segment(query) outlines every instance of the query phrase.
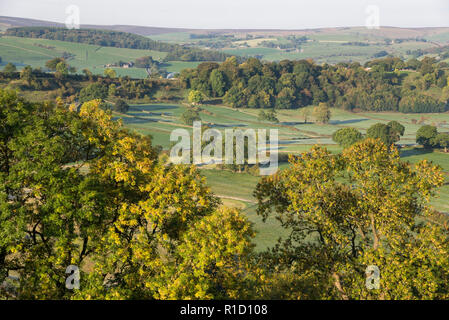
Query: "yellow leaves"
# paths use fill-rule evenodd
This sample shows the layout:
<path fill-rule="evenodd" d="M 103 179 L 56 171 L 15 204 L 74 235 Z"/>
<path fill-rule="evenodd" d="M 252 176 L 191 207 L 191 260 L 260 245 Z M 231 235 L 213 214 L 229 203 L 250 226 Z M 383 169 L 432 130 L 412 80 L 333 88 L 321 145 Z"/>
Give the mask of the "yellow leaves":
<path fill-rule="evenodd" d="M 11 247 L 9 250 L 11 253 L 16 253 L 21 251 L 23 247 L 23 245 L 22 244 L 18 244 L 16 245 Z"/>
<path fill-rule="evenodd" d="M 69 109 L 70 112 L 76 112 L 77 110 L 77 108 L 76 104 L 70 104 Z"/>

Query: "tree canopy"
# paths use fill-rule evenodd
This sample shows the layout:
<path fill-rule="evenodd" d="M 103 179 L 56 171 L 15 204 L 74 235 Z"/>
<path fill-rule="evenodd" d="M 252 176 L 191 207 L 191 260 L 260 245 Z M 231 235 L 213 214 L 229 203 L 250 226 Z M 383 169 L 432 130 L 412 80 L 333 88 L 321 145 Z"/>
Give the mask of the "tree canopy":
<path fill-rule="evenodd" d="M 212 62 L 201 63 L 197 68 L 183 70 L 180 75 L 181 80 L 187 89 L 200 90 L 206 97 L 222 97 L 225 104 L 234 107 L 293 109 L 324 102 L 331 106 L 348 110 L 389 111 L 412 112 L 416 113 L 427 112 L 442 112 L 448 108 L 449 91 L 444 89 L 449 75 L 446 69 L 435 61 L 419 62 L 419 66 L 426 65 L 426 72 L 407 76 L 396 71 L 405 68 L 413 68 L 400 59 L 388 57 L 369 61 L 364 67 L 357 63 L 346 63 L 318 65 L 309 60 L 270 62 L 262 62 L 255 58 L 249 58 L 241 64 L 234 56 L 219 64 Z"/>
<path fill-rule="evenodd" d="M 436 188 L 442 185 L 444 178 L 440 168 L 426 161 L 413 165 L 401 161 L 397 149 L 388 147 L 375 139 L 366 139 L 355 144 L 339 155 L 334 155 L 324 148 L 316 146 L 309 152 L 291 158 L 291 166 L 275 175 L 263 179 L 257 187 L 255 194 L 258 200 L 258 214 L 266 219 L 273 214 L 289 232 L 289 237 L 281 240 L 273 250 L 266 254 L 265 258 L 271 269 L 276 269 L 278 276 L 271 280 L 275 286 L 287 285 L 287 291 L 275 291 L 276 298 L 314 299 L 446 299 L 449 293 L 448 250 L 448 231 L 443 218 L 430 209 L 429 200 Z M 379 267 L 381 275 L 381 287 L 371 290 L 365 287 L 367 266 Z"/>
<path fill-rule="evenodd" d="M 12 292 L 0 292 L 1 297 L 13 296 L 20 299 L 174 299 L 248 298 L 253 295 L 261 278 L 251 262 L 253 251 L 251 241 L 254 233 L 248 220 L 236 209 L 218 208 L 219 200 L 212 193 L 194 166 L 168 165 L 158 159 L 159 150 L 151 146 L 151 138 L 132 133 L 124 129 L 120 122 L 112 120 L 110 112 L 101 109 L 99 99 L 84 103 L 79 110 L 74 106 L 67 107 L 62 104 L 30 103 L 9 92 L 0 91 L 0 150 L 0 284 L 14 269 L 21 280 L 15 284 Z M 81 272 L 81 285 L 79 290 L 72 291 L 65 289 L 66 269 L 69 265 L 77 265 Z"/>
<path fill-rule="evenodd" d="M 363 139 L 363 136 L 361 132 L 354 128 L 342 128 L 336 131 L 335 131 L 332 137 L 333 141 L 337 142 L 339 145 L 345 148 L 349 147 L 359 141 Z"/>

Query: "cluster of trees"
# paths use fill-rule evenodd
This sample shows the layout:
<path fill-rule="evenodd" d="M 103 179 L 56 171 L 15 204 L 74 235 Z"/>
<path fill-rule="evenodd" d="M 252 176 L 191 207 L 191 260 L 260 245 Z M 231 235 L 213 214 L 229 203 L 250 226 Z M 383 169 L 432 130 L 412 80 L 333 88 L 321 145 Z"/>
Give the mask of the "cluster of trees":
<path fill-rule="evenodd" d="M 443 148 L 446 153 L 449 146 L 449 133 L 439 133 L 436 127 L 431 125 L 424 125 L 417 131 L 416 138 L 417 143 L 421 144 L 426 148 Z"/>
<path fill-rule="evenodd" d="M 197 299 L 249 297 L 260 278 L 249 263 L 253 246 L 250 241 L 254 234 L 250 224 L 236 209 L 218 209 L 219 200 L 210 191 L 194 167 L 168 165 L 159 159 L 159 150 L 151 145 L 151 139 L 127 131 L 106 112 L 99 108 L 100 101 L 91 101 L 82 105 L 79 111 L 59 105 L 29 103 L 8 92 L 0 91 L 0 208 L 0 283 L 8 282 L 11 286 L 1 286 L 0 297 L 27 299 L 173 299 L 186 298 Z M 81 289 L 72 291 L 65 288 L 66 268 L 70 265 L 79 266 L 81 273 Z M 8 277 L 12 271 L 19 275 L 20 282 Z"/>
<path fill-rule="evenodd" d="M 82 69 L 83 75 L 77 74 L 73 74 L 76 70 L 69 65 L 64 58 L 55 58 L 47 61 L 46 66 L 49 70 L 56 71 L 52 73 L 43 72 L 39 67 L 34 69 L 30 66 L 26 66 L 19 72 L 17 72 L 16 66 L 10 63 L 5 66 L 0 74 L 0 81 L 4 82 L 14 88 L 18 88 L 22 90 L 43 91 L 52 91 L 50 96 L 51 98 L 62 97 L 72 101 L 80 100 L 81 103 L 93 99 L 106 99 L 107 96 L 112 100 L 120 99 L 125 100 L 142 99 L 149 100 L 158 93 L 158 98 L 164 101 L 171 100 L 182 99 L 182 91 L 178 82 L 155 78 L 147 79 L 132 79 L 128 77 L 123 77 L 117 78 L 114 70 L 109 68 L 105 69 L 104 76 L 94 75 L 89 69 Z M 19 79 L 23 81 L 11 81 Z"/>
<path fill-rule="evenodd" d="M 259 120 L 262 121 L 267 121 L 275 123 L 278 123 L 279 121 L 277 117 L 276 111 L 273 109 L 270 110 L 266 112 L 263 110 L 260 111 L 258 117 Z"/>
<path fill-rule="evenodd" d="M 78 96 L 80 102 L 85 102 L 94 99 L 105 99 L 108 97 L 112 99 L 122 99 L 126 100 L 141 99 L 145 99 L 147 100 L 154 96 L 156 92 L 160 91 L 167 94 L 165 96 L 161 96 L 161 99 L 168 100 L 177 98 L 170 95 L 170 91 L 178 89 L 176 83 L 151 79 L 131 79 L 127 77 L 122 77 L 120 78 L 98 78 L 96 82 L 91 82 L 81 89 Z"/>
<path fill-rule="evenodd" d="M 70 73 L 74 73 L 76 72 L 76 68 L 70 66 L 64 58 L 61 58 L 57 57 L 46 62 L 45 65 L 49 70 L 54 71 L 61 74 L 62 75 L 66 75 Z"/>
<path fill-rule="evenodd" d="M 0 81 L 5 82 L 14 89 L 44 91 L 53 90 L 57 91 L 57 96 L 65 96 L 63 97 L 74 96 L 80 90 L 81 86 L 79 83 L 83 80 L 82 76 L 71 74 L 69 73 L 75 70 L 64 62 L 58 62 L 58 68 L 54 67 L 55 72 L 51 74 L 42 71 L 41 68 L 33 68 L 30 66 L 26 66 L 19 72 L 14 64 L 9 63 L 5 66 L 0 74 Z M 12 81 L 19 79 L 23 81 Z"/>
<path fill-rule="evenodd" d="M 184 112 L 183 112 L 180 118 L 180 119 L 183 123 L 187 125 L 192 126 L 194 121 L 201 121 L 201 116 L 200 118 L 199 110 L 196 108 L 189 108 Z"/>
<path fill-rule="evenodd" d="M 52 27 L 18 27 L 7 29 L 6 34 L 12 36 L 56 40 L 80 43 L 85 43 L 93 45 L 112 47 L 151 50 L 159 51 L 168 53 L 165 59 L 168 61 L 178 60 L 185 61 L 224 61 L 229 55 L 221 52 L 210 50 L 205 50 L 178 45 L 155 41 L 143 36 L 125 32 L 91 29 L 71 29 Z"/>
<path fill-rule="evenodd" d="M 276 247 L 264 255 L 264 263 L 269 265 L 276 280 L 269 279 L 277 285 L 276 299 L 444 299 L 449 296 L 449 256 L 447 218 L 432 211 L 428 202 L 435 189 L 443 184 L 444 178 L 440 168 L 425 161 L 412 165 L 402 161 L 396 148 L 389 148 L 378 140 L 366 139 L 336 155 L 321 147 L 315 146 L 311 151 L 292 158 L 290 167 L 262 180 L 258 185 L 255 194 L 258 200 L 258 212 L 264 219 L 276 217 L 288 232 L 287 239 L 281 239 Z M 379 288 L 367 288 L 368 265 L 380 270 Z"/>
<path fill-rule="evenodd" d="M 388 146 L 392 145 L 399 141 L 404 134 L 405 128 L 403 125 L 396 121 L 392 121 L 387 124 L 379 123 L 372 125 L 364 136 L 361 132 L 354 128 L 342 128 L 333 133 L 332 139 L 342 147 L 347 148 L 360 141 L 366 138 L 379 139 L 384 144 Z M 442 133 L 438 132 L 437 127 L 430 125 L 424 125 L 416 132 L 416 142 L 422 145 L 426 148 L 442 148 L 446 153 L 449 146 L 449 133 L 445 132 Z"/>
<path fill-rule="evenodd" d="M 31 103 L 10 92 L 0 90 L 0 271 L 0 297 L 5 298 L 32 299 L 372 299 L 449 299 L 449 233 L 443 218 L 430 209 L 429 202 L 437 187 L 442 185 L 444 178 L 440 168 L 426 161 L 413 165 L 402 162 L 396 149 L 387 147 L 380 140 L 368 139 L 357 143 L 337 156 L 320 146 L 290 160 L 291 166 L 275 175 L 263 178 L 256 188 L 257 212 L 265 219 L 274 215 L 289 232 L 274 248 L 258 253 L 254 251 L 252 226 L 239 210 L 219 206 L 220 201 L 210 190 L 195 166 L 167 164 L 158 148 L 152 147 L 151 138 L 129 132 L 106 111 L 100 108 L 100 100 L 88 101 L 79 108 L 62 104 Z M 376 265 L 381 271 L 380 288 L 371 290 L 366 287 L 366 267 Z M 80 267 L 80 289 L 66 289 L 66 268 L 71 265 Z M 13 272 L 20 279 L 10 277 Z"/>
<path fill-rule="evenodd" d="M 340 129 L 333 133 L 332 139 L 336 142 L 342 147 L 347 148 L 360 141 L 366 138 L 373 139 L 377 139 L 387 146 L 391 146 L 400 140 L 401 136 L 403 136 L 405 131 L 405 127 L 397 121 L 392 121 L 386 124 L 380 123 L 375 124 L 368 128 L 366 135 L 365 137 L 361 132 L 354 128 L 344 128 Z"/>
<path fill-rule="evenodd" d="M 311 104 L 318 105 L 321 101 L 340 108 L 350 110 L 357 109 L 374 111 L 439 112 L 446 110 L 449 97 L 449 88 L 447 82 L 448 74 L 443 65 L 439 64 L 433 58 L 426 58 L 421 61 L 414 59 L 405 62 L 398 58 L 377 59 L 369 62 L 363 67 L 357 63 L 340 63 L 336 65 L 316 65 L 310 60 L 270 62 L 262 62 L 255 58 L 250 58 L 241 64 L 233 56 L 221 64 L 210 62 L 201 63 L 197 68 L 183 70 L 180 75 L 184 87 L 200 91 L 208 97 L 221 97 L 226 105 L 237 107 L 268 108 L 286 109 L 303 107 Z M 416 70 L 420 73 L 410 72 L 409 76 L 403 69 Z M 433 89 L 431 94 L 429 88 Z"/>

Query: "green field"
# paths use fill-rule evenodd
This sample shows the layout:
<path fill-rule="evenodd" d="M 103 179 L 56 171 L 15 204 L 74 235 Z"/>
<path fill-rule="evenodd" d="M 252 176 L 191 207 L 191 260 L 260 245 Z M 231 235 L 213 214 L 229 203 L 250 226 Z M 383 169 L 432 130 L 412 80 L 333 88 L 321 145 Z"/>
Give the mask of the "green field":
<path fill-rule="evenodd" d="M 424 124 L 436 124 L 440 132 L 449 131 L 449 127 L 445 126 L 442 122 L 449 121 L 449 114 L 422 114 L 376 113 L 353 113 L 337 109 L 332 109 L 332 115 L 330 124 L 320 125 L 313 123 L 304 124 L 304 119 L 299 110 L 278 110 L 279 125 L 259 121 L 257 117 L 259 110 L 255 109 L 234 109 L 226 107 L 213 105 L 203 105 L 200 113 L 203 123 L 207 122 L 220 130 L 233 127 L 242 129 L 275 128 L 279 130 L 279 151 L 296 154 L 307 151 L 315 144 L 325 145 L 330 151 L 337 153 L 343 150 L 331 140 L 330 136 L 337 130 L 344 127 L 354 127 L 364 132 L 373 124 L 380 122 L 385 123 L 394 120 L 401 122 L 406 128 L 404 137 L 400 140 L 400 144 L 409 145 L 401 150 L 401 155 L 403 159 L 412 163 L 425 159 L 432 161 L 441 166 L 448 177 L 448 184 L 441 188 L 439 196 L 432 202 L 436 210 L 449 213 L 449 155 L 438 151 L 430 152 L 414 146 L 416 133 L 420 126 L 412 124 L 412 119 L 424 118 Z M 205 168 L 201 170 L 213 192 L 219 196 L 225 205 L 241 208 L 253 223 L 258 233 L 256 240 L 259 250 L 274 244 L 279 237 L 286 233 L 275 219 L 268 219 L 265 224 L 256 213 L 256 201 L 253 196 L 253 191 L 259 180 L 259 177 L 244 173 L 236 173 L 214 169 Z M 122 118 L 125 126 L 144 134 L 153 136 L 153 143 L 166 149 L 170 148 L 170 134 L 172 130 L 180 127 L 192 130 L 180 122 L 179 117 L 187 107 L 182 105 L 162 104 L 152 104 L 150 105 L 132 105 L 129 112 L 125 115 L 115 114 Z M 285 168 L 288 164 L 280 164 L 280 169 Z"/>
<path fill-rule="evenodd" d="M 279 152 L 296 154 L 307 151 L 315 144 L 326 146 L 332 152 L 337 153 L 343 150 L 331 140 L 332 134 L 338 129 L 348 127 L 358 128 L 363 134 L 372 125 L 379 122 L 384 123 L 395 120 L 403 124 L 406 132 L 398 144 L 404 145 L 400 153 L 403 159 L 412 163 L 425 159 L 432 161 L 442 167 L 447 177 L 447 184 L 442 187 L 438 198 L 432 201 L 436 210 L 449 213 L 449 155 L 441 152 L 429 152 L 417 147 L 415 139 L 417 130 L 424 124 L 431 124 L 437 126 L 440 132 L 449 132 L 449 113 L 439 114 L 404 114 L 389 112 L 379 113 L 367 112 L 353 113 L 333 108 L 330 123 L 325 125 L 314 124 L 311 115 L 306 123 L 301 110 L 277 110 L 279 124 L 258 121 L 259 110 L 246 108 L 234 109 L 218 105 L 203 105 L 200 114 L 202 121 L 219 130 L 228 128 L 253 129 L 279 129 Z M 261 56 L 263 60 L 277 61 L 285 59 L 303 59 L 312 58 L 319 63 L 335 63 L 343 61 L 355 61 L 364 62 L 372 58 L 374 54 L 384 50 L 393 55 L 409 58 L 407 50 L 425 49 L 436 46 L 433 41 L 446 45 L 449 40 L 449 31 L 426 35 L 427 42 L 408 40 L 401 43 L 386 44 L 385 40 L 399 38 L 413 38 L 411 34 L 399 29 L 391 30 L 368 31 L 363 28 L 347 28 L 347 30 L 321 31 L 314 31 L 307 34 L 308 40 L 297 49 L 289 51 L 283 49 L 262 47 L 258 44 L 263 40 L 286 43 L 288 34 L 284 33 L 273 34 L 258 32 L 245 40 L 246 34 L 236 34 L 235 41 L 231 40 L 231 45 L 222 49 L 226 53 L 245 56 Z M 4 64 L 11 62 L 20 67 L 27 65 L 34 67 L 44 67 L 46 61 L 67 53 L 71 54 L 68 63 L 80 72 L 86 67 L 96 74 L 103 74 L 105 64 L 121 61 L 132 61 L 140 57 L 149 55 L 158 60 L 165 58 L 166 53 L 154 51 L 106 47 L 52 40 L 9 37 L 2 36 L 0 40 L 0 56 Z M 256 212 L 256 205 L 253 193 L 260 177 L 244 173 L 236 173 L 209 168 L 201 168 L 202 173 L 215 194 L 221 198 L 224 205 L 240 207 L 253 223 L 258 233 L 256 240 L 259 250 L 273 245 L 279 236 L 285 234 L 275 219 L 268 219 L 264 224 Z M 125 126 L 142 134 L 153 136 L 153 145 L 161 145 L 166 151 L 171 147 L 170 134 L 175 128 L 184 128 L 191 132 L 191 128 L 180 122 L 180 117 L 187 107 L 179 104 L 147 104 L 132 106 L 127 114 L 115 114 L 115 118 L 122 118 Z M 188 31 L 151 36 L 150 38 L 171 43 L 183 43 L 195 46 L 203 39 L 191 39 Z M 170 72 L 179 72 L 183 69 L 196 67 L 200 62 L 169 61 L 163 63 L 163 68 Z M 145 70 L 137 68 L 114 68 L 119 76 L 129 76 L 133 78 L 143 78 L 147 76 Z M 284 169 L 289 164 L 281 163 L 279 168 Z M 368 46 L 354 44 L 354 42 L 364 43 Z M 213 38 L 209 41 L 222 41 Z"/>
<path fill-rule="evenodd" d="M 103 74 L 105 64 L 116 63 L 121 60 L 125 62 L 133 61 L 137 58 L 145 56 L 151 56 L 157 60 L 162 60 L 168 53 L 156 51 L 107 47 L 53 40 L 12 37 L 4 36 L 0 38 L 0 55 L 3 65 L 9 62 L 13 63 L 20 68 L 26 65 L 30 65 L 34 68 L 41 67 L 45 67 L 45 62 L 53 58 L 62 56 L 64 52 L 69 53 L 73 56 L 67 60 L 70 65 L 76 68 L 79 73 L 86 67 L 95 74 Z M 134 78 L 147 78 L 147 72 L 142 68 L 113 68 L 117 73 L 118 76 L 128 76 Z M 197 66 L 198 62 L 171 61 L 164 64 L 164 68 L 169 72 L 179 72 L 183 69 Z"/>
<path fill-rule="evenodd" d="M 378 31 L 367 30 L 363 28 L 345 28 L 336 30 L 319 30 L 280 32 L 273 31 L 247 32 L 214 31 L 217 37 L 201 39 L 190 39 L 191 32 L 181 32 L 158 34 L 149 37 L 154 40 L 187 45 L 207 49 L 221 43 L 220 50 L 226 53 L 245 57 L 256 56 L 268 61 L 279 61 L 285 59 L 313 59 L 318 63 L 359 62 L 363 63 L 373 58 L 375 54 L 385 50 L 389 54 L 407 59 L 412 57 L 406 52 L 412 50 L 434 48 L 449 43 L 449 32 L 442 31 L 421 35 L 428 42 L 412 40 L 417 37 L 416 31 L 404 29 L 389 29 Z M 103 74 L 105 64 L 122 61 L 132 61 L 139 57 L 149 55 L 156 59 L 162 60 L 168 53 L 145 50 L 106 47 L 52 40 L 10 37 L 2 36 L 0 40 L 0 56 L 3 60 L 3 64 L 12 62 L 19 66 L 30 65 L 34 67 L 43 67 L 46 61 L 54 57 L 60 57 L 64 51 L 72 54 L 73 58 L 69 59 L 69 63 L 80 71 L 87 67 L 96 74 Z M 289 44 L 288 36 L 306 36 L 308 40 L 296 48 L 286 49 L 263 47 L 263 41 L 270 41 L 279 44 Z M 170 61 L 163 66 L 169 72 L 180 72 L 182 69 L 196 67 L 199 62 Z M 116 68 L 118 76 L 129 76 L 135 78 L 145 78 L 147 75 L 144 69 L 132 68 L 128 69 Z M 394 42 L 398 38 L 407 39 L 401 42 Z M 206 30 L 200 33 L 209 32 Z"/>
<path fill-rule="evenodd" d="M 407 59 L 412 57 L 407 51 L 412 50 L 434 48 L 449 43 L 449 34 L 447 30 L 422 31 L 394 28 L 382 28 L 378 30 L 370 30 L 359 27 L 352 28 L 323 29 L 300 31 L 237 31 L 213 31 L 214 37 L 199 39 L 190 37 L 191 33 L 198 35 L 198 31 L 160 34 L 151 36 L 152 39 L 172 43 L 186 44 L 190 46 L 197 46 L 201 48 L 209 48 L 218 45 L 223 52 L 247 57 L 256 56 L 268 61 L 279 61 L 285 59 L 304 59 L 311 58 L 320 63 L 333 63 L 354 61 L 363 63 L 373 58 L 375 54 L 385 50 L 389 54 Z M 289 43 L 288 36 L 306 36 L 308 41 L 295 48 L 283 49 L 275 47 L 265 47 L 263 41 L 273 42 L 277 45 Z M 206 31 L 199 32 L 204 35 Z"/>

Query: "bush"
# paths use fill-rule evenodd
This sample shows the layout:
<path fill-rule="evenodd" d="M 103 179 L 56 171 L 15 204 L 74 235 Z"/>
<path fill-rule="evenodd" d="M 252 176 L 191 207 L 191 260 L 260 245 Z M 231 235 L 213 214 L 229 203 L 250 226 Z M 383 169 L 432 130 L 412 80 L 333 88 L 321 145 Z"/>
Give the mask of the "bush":
<path fill-rule="evenodd" d="M 124 100 L 120 99 L 118 99 L 113 108 L 113 110 L 117 112 L 124 113 L 128 112 L 129 108 L 129 106 Z"/>
<path fill-rule="evenodd" d="M 182 114 L 180 120 L 187 125 L 192 126 L 194 121 L 201 121 L 201 119 L 199 113 L 196 109 L 190 108 L 189 108 Z"/>
<path fill-rule="evenodd" d="M 361 132 L 354 128 L 343 128 L 338 130 L 333 134 L 332 139 L 344 148 L 346 148 L 363 139 L 363 136 Z"/>
<path fill-rule="evenodd" d="M 426 148 L 431 148 L 434 144 L 434 140 L 438 134 L 437 129 L 436 127 L 429 125 L 425 125 L 420 128 L 417 132 L 416 137 L 416 142 L 422 145 Z"/>
<path fill-rule="evenodd" d="M 275 123 L 277 123 L 279 122 L 276 112 L 273 110 L 267 111 L 269 112 L 264 112 L 262 109 L 259 113 L 258 118 L 261 121 L 267 121 Z"/>
<path fill-rule="evenodd" d="M 92 100 L 97 99 L 105 99 L 108 94 L 108 88 L 98 83 L 93 83 L 82 89 L 81 90 L 79 94 L 79 101 L 82 103 Z"/>

